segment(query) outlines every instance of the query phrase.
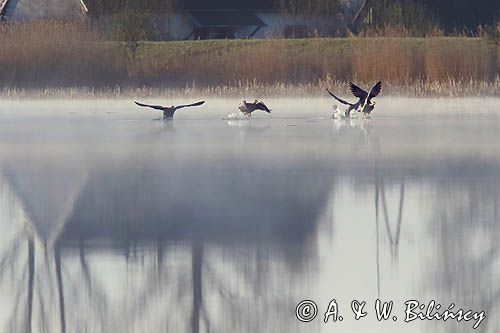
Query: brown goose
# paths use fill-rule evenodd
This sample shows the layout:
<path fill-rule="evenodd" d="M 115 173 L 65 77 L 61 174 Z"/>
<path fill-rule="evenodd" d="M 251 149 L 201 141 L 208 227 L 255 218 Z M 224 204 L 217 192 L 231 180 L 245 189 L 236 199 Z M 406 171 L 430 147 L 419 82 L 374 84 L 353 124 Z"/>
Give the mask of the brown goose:
<path fill-rule="evenodd" d="M 357 110 L 367 116 L 372 112 L 374 108 L 376 103 L 371 100 L 380 94 L 382 86 L 382 82 L 378 81 L 371 89 L 370 92 L 367 92 L 361 88 L 351 83 L 350 82 L 351 87 L 351 91 L 355 97 L 358 97 L 362 102 L 363 100 L 361 110 Z"/>
<path fill-rule="evenodd" d="M 363 112 L 365 115 L 369 115 L 373 110 L 375 106 L 375 102 L 370 99 L 375 97 L 380 93 L 382 85 L 381 81 L 378 81 L 372 88 L 369 93 L 363 89 L 351 82 L 349 83 L 350 89 L 353 95 L 359 99 L 356 103 L 351 103 L 341 99 L 336 96 L 331 92 L 327 88 L 327 92 L 334 98 L 338 101 L 343 104 L 348 105 L 348 107 L 345 111 L 345 116 L 348 117 L 351 111 L 356 110 L 359 112 Z"/>
<path fill-rule="evenodd" d="M 271 110 L 262 102 L 260 102 L 256 100 L 252 103 L 249 103 L 244 100 L 243 101 L 239 106 L 239 110 L 244 114 L 250 118 L 251 117 L 251 113 L 255 111 L 256 110 L 261 110 L 271 114 Z"/>
<path fill-rule="evenodd" d="M 349 117 L 351 111 L 356 110 L 361 106 L 361 100 L 360 100 L 356 103 L 351 103 L 339 98 L 339 97 L 336 96 L 331 92 L 327 89 L 326 89 L 329 94 L 338 101 L 343 104 L 347 105 L 349 107 L 343 112 L 342 116 L 345 117 Z"/>
<path fill-rule="evenodd" d="M 135 104 L 142 107 L 147 107 L 162 111 L 163 111 L 163 115 L 164 119 L 172 119 L 176 111 L 182 108 L 189 107 L 197 106 L 201 105 L 205 103 L 205 101 L 202 101 L 190 104 L 184 105 L 174 106 L 168 107 L 156 105 L 152 105 L 140 103 L 136 101 L 135 100 Z"/>

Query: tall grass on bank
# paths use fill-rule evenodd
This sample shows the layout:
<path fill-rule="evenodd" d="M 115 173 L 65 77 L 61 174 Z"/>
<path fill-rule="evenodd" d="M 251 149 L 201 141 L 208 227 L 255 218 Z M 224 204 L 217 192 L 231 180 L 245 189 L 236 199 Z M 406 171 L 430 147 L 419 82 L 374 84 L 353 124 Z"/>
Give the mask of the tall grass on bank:
<path fill-rule="evenodd" d="M 99 40 L 98 35 L 89 25 L 82 23 L 55 21 L 40 21 L 31 23 L 15 24 L 0 24 L 0 85 L 7 86 L 39 87 L 48 86 L 85 85 L 97 84 L 108 76 L 115 75 L 112 67 L 111 58 L 106 55 L 101 48 L 97 48 L 92 44 Z"/>
<path fill-rule="evenodd" d="M 406 91 L 414 95 L 417 91 L 436 94 L 450 94 L 445 90 L 457 86 L 453 91 L 473 92 L 481 87 L 488 87 L 487 91 L 492 91 L 497 84 L 500 73 L 500 46 L 484 38 L 443 37 L 423 38 L 329 38 L 277 40 L 223 40 L 168 42 L 139 42 L 132 58 L 127 50 L 128 43 L 104 41 L 97 31 L 86 23 L 52 22 L 36 22 L 20 24 L 0 24 L 0 89 L 7 91 L 17 91 L 31 89 L 86 87 L 90 90 L 114 91 L 118 89 L 184 89 L 191 86 L 201 90 L 222 87 L 241 89 L 249 87 L 294 86 L 304 87 L 343 83 L 353 80 L 367 85 L 381 79 L 396 92 Z M 441 93 L 438 86 L 446 87 Z"/>
<path fill-rule="evenodd" d="M 118 86 L 105 88 L 83 87 L 48 88 L 39 89 L 13 88 L 6 88 L 0 89 L 0 99 L 92 99 L 101 98 L 105 99 L 114 98 L 120 99 L 141 98 L 207 98 L 211 97 L 226 98 L 247 98 L 288 97 L 304 98 L 319 97 L 330 98 L 325 91 L 325 86 L 343 96 L 350 98 L 346 82 L 321 80 L 317 82 L 304 84 L 288 84 L 282 83 L 276 84 L 242 83 L 238 85 L 201 86 L 193 85 L 187 85 L 183 87 L 140 87 L 122 88 Z M 437 83 L 416 83 L 410 86 L 400 86 L 385 82 L 383 88 L 384 96 L 424 97 L 428 96 L 451 97 L 481 97 L 490 96 L 498 97 L 500 93 L 500 79 L 490 83 L 484 82 L 464 82 L 458 83 L 453 81 Z"/>

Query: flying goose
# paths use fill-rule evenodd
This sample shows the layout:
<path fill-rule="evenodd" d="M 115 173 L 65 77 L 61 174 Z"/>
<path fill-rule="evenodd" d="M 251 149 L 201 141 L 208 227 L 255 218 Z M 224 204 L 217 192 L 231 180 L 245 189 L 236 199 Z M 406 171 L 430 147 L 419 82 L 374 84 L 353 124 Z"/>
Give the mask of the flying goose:
<path fill-rule="evenodd" d="M 376 103 L 371 99 L 378 95 L 381 91 L 382 86 L 382 82 L 378 81 L 371 89 L 369 93 L 357 86 L 350 82 L 350 88 L 353 95 L 359 98 L 359 102 L 363 102 L 360 104 L 362 105 L 361 110 L 357 110 L 367 116 L 372 112 L 374 108 Z"/>
<path fill-rule="evenodd" d="M 255 111 L 256 110 L 261 110 L 271 114 L 271 110 L 262 102 L 260 102 L 256 100 L 252 103 L 249 103 L 245 101 L 247 100 L 243 100 L 243 101 L 239 106 L 239 110 L 244 114 L 250 118 L 251 117 L 251 113 Z"/>
<path fill-rule="evenodd" d="M 175 106 L 167 107 L 156 105 L 151 105 L 140 103 L 136 101 L 135 100 L 135 104 L 142 107 L 147 107 L 162 111 L 163 111 L 163 115 L 164 119 L 169 119 L 173 118 L 175 112 L 179 109 L 187 107 L 199 106 L 205 103 L 205 101 L 202 101 L 190 104 L 184 105 Z"/>

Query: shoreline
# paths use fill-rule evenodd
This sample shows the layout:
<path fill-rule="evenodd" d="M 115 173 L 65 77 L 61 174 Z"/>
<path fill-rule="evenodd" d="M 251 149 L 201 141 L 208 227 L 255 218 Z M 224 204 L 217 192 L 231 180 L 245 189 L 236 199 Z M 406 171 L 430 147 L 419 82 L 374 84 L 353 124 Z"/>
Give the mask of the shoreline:
<path fill-rule="evenodd" d="M 423 38 L 401 37 L 366 37 L 246 40 L 213 40 L 127 43 L 105 40 L 77 25 L 45 22 L 29 25 L 14 26 L 4 31 L 0 30 L 0 68 L 2 72 L 0 79 L 0 96 L 19 96 L 31 94 L 51 96 L 81 94 L 88 96 L 105 95 L 122 95 L 124 91 L 132 91 L 145 96 L 170 94 L 191 96 L 194 92 L 203 94 L 239 96 L 248 91 L 263 97 L 271 95 L 287 96 L 304 95 L 310 96 L 321 95 L 326 86 L 342 95 L 349 80 L 366 87 L 380 80 L 384 82 L 384 92 L 391 95 L 406 96 L 500 96 L 500 44 L 483 38 L 455 37 L 433 37 Z"/>
<path fill-rule="evenodd" d="M 354 99 L 349 93 L 348 82 L 320 82 L 312 84 L 280 84 L 266 85 L 262 84 L 230 86 L 217 86 L 199 87 L 195 86 L 179 88 L 146 87 L 136 88 L 108 87 L 108 88 L 82 87 L 33 88 L 0 88 L 0 100 L 39 99 L 104 99 L 145 98 L 167 98 L 171 97 L 182 98 L 204 97 L 221 98 L 267 98 L 271 97 L 278 98 L 314 98 L 329 97 L 325 90 L 327 88 L 334 91 L 341 97 Z M 500 78 L 491 83 L 485 82 L 473 82 L 463 83 L 451 81 L 447 83 L 421 83 L 408 86 L 397 86 L 384 83 L 381 97 L 420 98 L 490 98 L 500 97 Z"/>

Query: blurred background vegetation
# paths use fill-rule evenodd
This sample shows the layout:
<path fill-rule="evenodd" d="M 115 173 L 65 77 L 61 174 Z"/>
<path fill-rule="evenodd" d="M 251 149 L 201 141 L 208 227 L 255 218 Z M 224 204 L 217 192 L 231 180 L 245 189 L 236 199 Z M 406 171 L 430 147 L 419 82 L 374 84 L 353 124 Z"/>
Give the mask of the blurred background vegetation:
<path fill-rule="evenodd" d="M 489 31 L 495 31 L 490 27 L 497 27 L 500 19 L 500 1 L 495 0 L 378 0 L 367 1 L 365 6 L 369 7 L 367 16 L 361 30 L 362 34 L 372 34 L 380 35 L 385 33 L 391 35 L 397 32 L 411 36 L 445 35 L 450 36 L 479 36 Z"/>
<path fill-rule="evenodd" d="M 81 21 L 41 21 L 14 23 L 0 23 L 0 88 L 11 87 L 31 88 L 38 87 L 185 87 L 191 85 L 206 87 L 262 85 L 324 85 L 355 80 L 365 84 L 380 79 L 409 91 L 416 87 L 425 93 L 450 92 L 450 87 L 477 88 L 470 91 L 484 91 L 486 86 L 500 87 L 500 1 L 450 0 L 374 0 L 365 2 L 364 15 L 358 15 L 361 25 L 345 38 L 314 38 L 298 39 L 173 41 L 157 43 L 147 42 L 157 40 L 157 17 L 183 10 L 182 0 L 87 0 L 89 11 L 88 19 Z M 331 15 L 333 20 L 336 16 L 345 14 L 340 11 L 339 0 L 276 0 L 276 5 L 282 15 Z M 106 17 L 105 30 L 100 27 L 102 17 Z"/>
<path fill-rule="evenodd" d="M 276 8 L 285 14 L 303 15 L 307 16 L 316 15 L 330 15 L 338 13 L 340 8 L 340 0 L 276 0 Z"/>
<path fill-rule="evenodd" d="M 461 31 L 465 29 L 474 30 L 480 25 L 487 25 L 498 21 L 500 13 L 500 1 L 496 0 L 367 0 L 365 6 L 374 8 L 374 19 L 379 22 L 385 18 L 397 18 L 397 24 L 403 23 L 412 25 L 417 22 L 411 16 L 415 14 L 415 18 L 424 19 L 423 13 L 430 14 L 429 20 L 439 24 L 446 32 Z M 90 14 L 95 16 L 115 14 L 125 11 L 133 11 L 137 13 L 146 13 L 167 14 L 183 8 L 184 0 L 85 0 Z M 296 14 L 332 14 L 336 13 L 342 0 L 275 0 L 277 9 Z M 234 0 L 237 8 L 238 0 Z"/>
<path fill-rule="evenodd" d="M 366 37 L 383 36 L 414 37 L 437 36 L 479 36 L 483 37 L 487 35 L 493 39 L 498 39 L 498 27 L 500 20 L 500 1 L 494 0 L 344 0 L 274 0 L 276 9 L 284 15 L 290 14 L 295 15 L 312 16 L 319 15 L 323 17 L 330 16 L 335 20 L 341 15 L 347 1 L 355 3 L 362 8 L 349 27 L 352 34 Z M 155 17 L 162 16 L 167 17 L 172 13 L 182 11 L 186 0 L 85 0 L 89 11 L 89 16 L 94 19 L 105 16 L 110 20 L 106 37 L 113 40 L 154 40 L 158 38 L 155 34 Z M 235 7 L 239 6 L 239 1 L 235 0 Z"/>

